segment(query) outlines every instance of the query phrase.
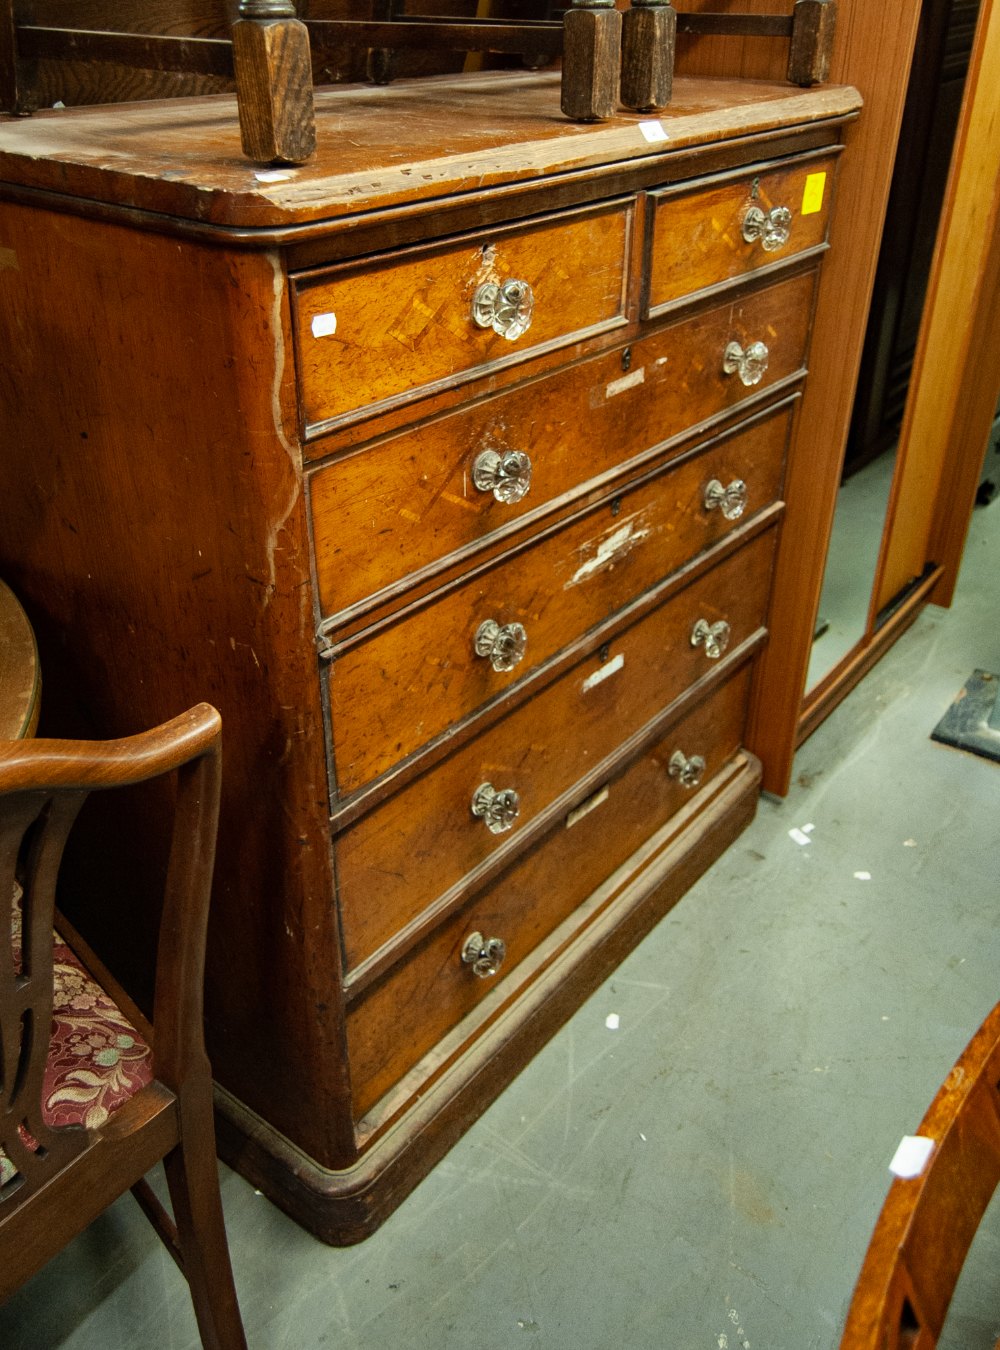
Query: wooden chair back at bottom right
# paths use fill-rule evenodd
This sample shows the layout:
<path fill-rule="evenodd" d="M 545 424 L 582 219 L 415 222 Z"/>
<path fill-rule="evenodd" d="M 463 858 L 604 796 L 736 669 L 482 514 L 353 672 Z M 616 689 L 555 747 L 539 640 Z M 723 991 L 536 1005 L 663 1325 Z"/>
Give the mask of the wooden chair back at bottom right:
<path fill-rule="evenodd" d="M 933 1141 L 932 1154 L 919 1177 L 893 1180 L 877 1221 L 853 1297 L 841 1343 L 841 1350 L 934 1350 L 942 1333 L 954 1290 L 981 1220 L 1000 1181 L 1000 1003 L 981 1025 L 942 1085 L 919 1128 L 918 1135 Z"/>

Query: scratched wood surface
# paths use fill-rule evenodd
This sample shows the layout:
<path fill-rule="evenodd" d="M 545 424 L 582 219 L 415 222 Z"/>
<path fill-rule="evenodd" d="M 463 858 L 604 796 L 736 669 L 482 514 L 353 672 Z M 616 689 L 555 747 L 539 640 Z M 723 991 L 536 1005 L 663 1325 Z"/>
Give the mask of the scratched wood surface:
<path fill-rule="evenodd" d="M 356 965 L 485 861 L 505 842 L 519 847 L 526 826 L 585 773 L 643 727 L 713 664 L 702 649 L 691 645 L 691 631 L 697 619 L 731 624 L 733 649 L 763 625 L 765 621 L 774 531 L 733 555 L 610 643 L 605 661 L 597 651 L 512 714 L 344 832 L 336 841 L 338 882 L 348 966 Z M 513 787 L 521 796 L 521 818 L 508 835 L 493 835 L 469 810 L 473 793 L 485 781 L 502 790 Z"/>
<path fill-rule="evenodd" d="M 451 555 L 487 540 L 494 532 L 630 463 L 645 461 L 657 447 L 767 391 L 803 370 L 815 279 L 810 273 L 774 284 L 765 292 L 737 297 L 678 322 L 619 351 L 599 357 L 418 428 L 317 471 L 310 483 L 318 583 L 322 612 L 336 615 Z M 475 458 L 484 446 L 527 452 L 533 463 L 531 486 L 519 503 L 503 504 L 475 488 L 470 475 Z M 771 357 L 761 385 L 751 388 L 722 372 L 722 356 L 730 339 L 746 344 L 764 339 Z M 368 548 L 371 528 L 378 530 L 379 550 Z"/>
<path fill-rule="evenodd" d="M 422 389 L 499 362 L 523 359 L 537 349 L 624 321 L 625 289 L 629 263 L 630 207 L 567 214 L 547 223 L 494 232 L 445 248 L 420 250 L 380 267 L 377 263 L 299 282 L 295 294 L 295 319 L 303 412 L 307 424 L 335 424 L 360 409 L 370 416 L 386 401 L 412 397 Z M 472 317 L 473 297 L 480 286 L 514 279 L 529 284 L 534 296 L 530 328 L 515 340 L 476 324 Z"/>
<path fill-rule="evenodd" d="M 778 498 L 790 417 L 787 411 L 665 472 L 647 477 L 561 529 L 498 563 L 335 659 L 329 676 L 337 789 L 344 796 L 387 769 L 510 688 L 596 624 L 603 621 L 729 532 L 736 524 L 704 505 L 704 489 L 711 480 L 749 482 L 746 520 Z M 525 656 L 511 672 L 498 672 L 475 649 L 475 634 L 486 619 L 502 625 L 519 624 L 528 632 Z M 368 714 L 363 719 L 351 714 L 360 702 Z"/>
<path fill-rule="evenodd" d="M 562 818 L 540 848 L 503 875 L 448 923 L 421 942 L 409 958 L 373 987 L 348 1017 L 348 1040 L 354 1069 L 355 1113 L 361 1118 L 452 1027 L 488 995 L 493 1003 L 514 996 L 509 986 L 518 982 L 518 966 L 611 872 L 641 846 L 650 833 L 691 801 L 692 794 L 668 774 L 669 761 L 675 750 L 706 758 L 706 782 L 719 773 L 741 744 L 748 678 L 745 667 L 672 729 L 623 774 L 605 783 L 607 797 L 595 793 L 593 808 L 572 824 Z M 474 978 L 459 959 L 465 938 L 474 931 L 504 939 L 508 949 L 499 984 Z"/>
<path fill-rule="evenodd" d="M 799 163 L 745 172 L 734 179 L 687 193 L 669 192 L 654 200 L 648 307 L 653 310 L 703 288 L 749 274 L 825 243 L 834 189 L 836 158 L 832 156 L 808 157 Z M 755 207 L 765 213 L 784 206 L 793 213 L 787 243 L 770 251 L 760 239 L 748 242 L 742 233 L 747 212 Z"/>
<path fill-rule="evenodd" d="M 263 182 L 241 153 L 235 99 L 224 97 L 45 112 L 0 126 L 0 181 L 58 190 L 114 207 L 135 207 L 194 221 L 249 227 L 279 226 L 355 215 L 379 206 L 420 201 L 515 182 L 597 165 L 669 156 L 694 145 L 775 130 L 790 124 L 810 125 L 858 111 L 853 90 L 830 86 L 806 92 L 783 83 L 676 81 L 673 103 L 661 115 L 668 139 L 653 146 L 640 130 L 637 115 L 622 114 L 593 128 L 569 123 L 558 114 L 558 75 L 503 72 L 399 82 L 389 87 L 351 86 L 316 91 L 318 150 L 309 164 Z M 469 95 L 483 99 L 487 117 L 470 116 Z"/>
<path fill-rule="evenodd" d="M 322 720 L 314 664 L 288 657 L 312 642 L 308 543 L 300 480 L 277 409 L 294 403 L 286 314 L 276 309 L 274 263 L 262 254 L 178 246 L 170 238 L 5 204 L 0 229 L 18 264 L 0 271 L 5 359 L 0 377 L 3 444 L 25 446 L 24 455 L 0 454 L 0 569 L 34 615 L 45 679 L 45 734 L 119 736 L 162 721 L 203 698 L 218 706 L 229 733 L 207 979 L 208 1035 L 217 1074 L 246 1101 L 262 1105 L 320 1156 L 332 1157 L 328 1121 L 293 1105 L 301 1096 L 329 1103 L 330 1073 L 320 1049 L 334 1033 L 337 1004 L 326 973 L 302 958 L 295 936 L 300 925 L 336 950 L 328 896 L 331 887 Z M 95 881 L 82 892 L 95 907 L 76 924 L 89 938 L 98 919 L 108 962 L 118 973 L 134 965 L 132 933 L 142 911 L 134 889 L 165 844 L 149 820 L 94 816 L 94 831 L 108 831 Z M 238 966 L 255 985 L 266 980 L 275 1004 L 263 1021 L 250 1003 L 232 997 L 228 973 Z M 259 1055 L 269 1042 L 276 1062 L 270 1084 L 259 1074 Z M 277 801 L 291 829 L 279 829 L 272 810 Z"/>

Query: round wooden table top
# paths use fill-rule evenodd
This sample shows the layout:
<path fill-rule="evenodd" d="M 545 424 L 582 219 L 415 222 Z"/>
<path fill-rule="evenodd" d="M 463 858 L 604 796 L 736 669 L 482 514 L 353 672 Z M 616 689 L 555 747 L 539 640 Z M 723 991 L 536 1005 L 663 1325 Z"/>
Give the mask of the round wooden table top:
<path fill-rule="evenodd" d="M 0 740 L 10 740 L 33 735 L 37 725 L 40 706 L 40 671 L 34 634 L 27 617 L 13 593 L 0 580 Z"/>

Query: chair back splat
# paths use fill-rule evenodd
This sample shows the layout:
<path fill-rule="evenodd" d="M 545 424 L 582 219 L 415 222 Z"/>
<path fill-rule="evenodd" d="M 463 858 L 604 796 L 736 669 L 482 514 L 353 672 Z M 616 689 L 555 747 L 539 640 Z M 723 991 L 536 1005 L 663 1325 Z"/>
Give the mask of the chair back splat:
<path fill-rule="evenodd" d="M 219 1199 L 210 1071 L 202 1031 L 204 959 L 220 794 L 221 722 L 216 710 L 203 703 L 163 725 L 136 736 L 105 742 L 26 740 L 0 744 L 0 1302 L 12 1293 L 124 1192 L 132 1188 L 188 1281 L 205 1350 L 246 1350 Z M 56 912 L 57 883 L 65 842 L 89 793 L 134 786 L 165 775 L 175 778 L 170 854 L 163 889 L 151 1026 Z M 144 1180 L 145 1172 L 162 1159 L 174 1215 L 171 1220 Z"/>

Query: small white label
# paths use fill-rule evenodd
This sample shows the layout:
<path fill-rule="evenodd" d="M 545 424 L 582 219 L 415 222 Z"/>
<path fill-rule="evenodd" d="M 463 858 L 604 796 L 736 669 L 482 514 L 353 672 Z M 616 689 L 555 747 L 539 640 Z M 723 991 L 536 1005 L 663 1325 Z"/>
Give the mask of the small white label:
<path fill-rule="evenodd" d="M 902 1179 L 912 1179 L 918 1177 L 923 1173 L 935 1147 L 935 1141 L 925 1136 L 904 1136 L 899 1145 L 889 1165 L 890 1173 Z"/>
<path fill-rule="evenodd" d="M 789 836 L 793 841 L 802 846 L 810 844 L 810 836 L 802 830 L 796 827 L 789 831 Z"/>
<path fill-rule="evenodd" d="M 855 879 L 862 881 L 870 881 L 872 878 L 872 874 L 868 871 L 857 871 L 853 873 Z"/>
<path fill-rule="evenodd" d="M 331 312 L 315 315 L 311 323 L 311 332 L 316 339 L 334 335 L 337 329 L 337 315 Z"/>
<path fill-rule="evenodd" d="M 639 123 L 639 130 L 647 142 L 652 143 L 663 142 L 668 140 L 668 135 L 661 121 L 657 120 L 645 121 Z"/>
<path fill-rule="evenodd" d="M 645 368 L 641 367 L 609 383 L 606 388 L 606 398 L 610 399 L 628 390 L 643 384 L 645 380 Z"/>
<path fill-rule="evenodd" d="M 582 686 L 582 691 L 586 692 L 598 685 L 622 669 L 625 663 L 625 658 L 623 652 L 618 655 L 600 667 L 584 680 Z"/>
<path fill-rule="evenodd" d="M 608 1030 L 618 1030 L 620 1026 L 620 1016 L 616 1013 L 610 1013 L 605 1020 L 605 1025 Z"/>
<path fill-rule="evenodd" d="M 281 170 L 267 170 L 255 173 L 256 180 L 263 183 L 274 183 L 287 181 L 291 181 L 292 175 L 290 172 Z"/>

